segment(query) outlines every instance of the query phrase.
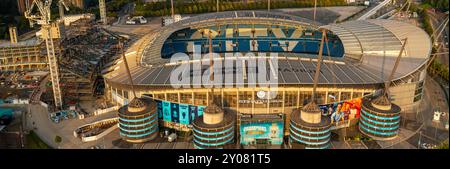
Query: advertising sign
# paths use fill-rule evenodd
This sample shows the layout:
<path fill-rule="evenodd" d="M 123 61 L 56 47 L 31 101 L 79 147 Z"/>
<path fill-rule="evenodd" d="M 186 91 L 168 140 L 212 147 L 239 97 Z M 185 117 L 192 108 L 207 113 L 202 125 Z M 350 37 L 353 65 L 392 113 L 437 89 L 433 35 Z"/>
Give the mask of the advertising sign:
<path fill-rule="evenodd" d="M 331 122 L 337 122 L 355 119 L 355 118 L 359 118 L 361 109 L 361 104 L 362 100 L 361 98 L 357 98 L 357 99 L 350 100 L 338 102 L 330 104 L 323 105 L 319 105 L 323 115 L 328 116 L 331 118 Z"/>
<path fill-rule="evenodd" d="M 267 144 L 276 145 L 280 145 L 283 143 L 283 139 L 284 123 L 283 118 L 277 119 L 266 119 L 268 120 L 254 118 L 247 120 L 243 120 L 240 125 L 240 143 L 244 145 Z"/>
<path fill-rule="evenodd" d="M 157 100 L 157 108 L 159 116 L 164 122 L 177 124 L 184 125 L 188 125 L 192 123 L 194 119 L 202 115 L 203 115 L 203 111 L 205 106 L 195 106 L 187 104 L 183 104 L 173 103 L 170 102 Z"/>

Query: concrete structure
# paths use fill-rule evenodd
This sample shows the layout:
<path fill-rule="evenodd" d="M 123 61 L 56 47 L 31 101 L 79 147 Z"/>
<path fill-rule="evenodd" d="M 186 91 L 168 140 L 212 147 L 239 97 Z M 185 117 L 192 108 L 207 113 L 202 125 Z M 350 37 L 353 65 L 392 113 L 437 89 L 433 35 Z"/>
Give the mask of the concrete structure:
<path fill-rule="evenodd" d="M 393 139 L 397 137 L 400 124 L 400 116 L 401 108 L 395 104 L 392 104 L 389 100 L 386 95 L 382 95 L 372 100 L 366 99 L 363 100 L 362 105 L 360 122 L 359 126 L 359 130 L 366 135 L 367 135 L 376 140 L 389 140 Z"/>
<path fill-rule="evenodd" d="M 303 107 L 300 111 L 298 109 L 293 111 L 291 115 L 290 126 L 290 144 L 295 148 L 318 149 L 325 149 L 330 147 L 331 133 L 330 126 L 330 119 L 322 116 L 321 111 L 318 106 L 313 101 Z"/>
<path fill-rule="evenodd" d="M 8 42 L 9 43 L 0 43 L 0 71 L 17 71 L 22 70 L 20 71 L 29 70 L 44 70 L 48 69 L 47 59 L 41 51 L 43 47 L 42 45 L 42 41 L 36 38 L 32 38 L 24 41 L 20 41 L 16 43 L 12 44 Z"/>
<path fill-rule="evenodd" d="M 229 111 L 228 113 L 214 103 L 204 109 L 204 113 L 202 118 L 197 118 L 193 123 L 194 147 L 198 149 L 219 149 L 224 148 L 227 144 L 234 143 L 234 137 L 235 139 L 234 130 L 235 123 L 234 116 L 233 117 Z"/>
<path fill-rule="evenodd" d="M 136 143 L 140 143 L 148 141 L 156 138 L 159 132 L 158 121 L 158 116 L 156 104 L 153 100 L 148 100 L 139 98 L 135 98 L 126 106 L 121 107 L 119 110 L 119 122 L 120 134 L 123 139 L 129 142 Z"/>
<path fill-rule="evenodd" d="M 95 19 L 95 15 L 93 14 L 76 14 L 74 15 L 66 15 L 64 18 L 64 25 L 67 26 L 71 25 L 71 23 L 75 22 L 81 19 L 86 19 L 90 20 L 91 19 Z"/>
<path fill-rule="evenodd" d="M 98 121 L 81 126 L 74 130 L 74 136 L 80 138 L 82 142 L 87 142 L 99 140 L 101 138 L 102 138 L 118 128 L 118 125 L 119 119 L 116 117 L 112 118 L 111 118 Z"/>

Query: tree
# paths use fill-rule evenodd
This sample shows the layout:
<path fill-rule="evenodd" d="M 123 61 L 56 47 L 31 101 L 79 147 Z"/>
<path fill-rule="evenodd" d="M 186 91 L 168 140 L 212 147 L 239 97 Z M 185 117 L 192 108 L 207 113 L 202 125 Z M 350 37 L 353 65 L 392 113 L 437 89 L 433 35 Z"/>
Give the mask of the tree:
<path fill-rule="evenodd" d="M 58 146 L 59 149 L 59 145 L 62 141 L 62 138 L 60 136 L 56 135 L 54 139 L 55 142 Z"/>

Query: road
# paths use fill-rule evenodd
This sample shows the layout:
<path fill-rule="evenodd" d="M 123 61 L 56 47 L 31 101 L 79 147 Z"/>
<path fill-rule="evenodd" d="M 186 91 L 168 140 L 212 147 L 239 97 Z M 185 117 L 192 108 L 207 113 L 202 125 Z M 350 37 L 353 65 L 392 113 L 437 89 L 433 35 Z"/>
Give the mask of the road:
<path fill-rule="evenodd" d="M 436 30 L 439 26 L 440 25 L 445 22 L 445 20 L 448 16 L 448 15 L 443 13 L 437 12 L 427 11 L 430 17 L 431 21 L 431 25 L 436 35 L 436 37 L 439 33 L 438 30 Z M 442 36 L 437 37 L 436 41 L 438 43 L 444 43 L 444 47 L 439 51 L 437 52 L 441 53 L 445 52 L 449 52 L 448 46 L 449 38 L 449 29 L 448 25 L 447 25 L 441 35 Z M 446 54 L 441 54 L 437 56 L 438 60 L 441 63 L 447 66 L 448 68 L 449 64 L 449 55 L 448 53 Z M 445 43 L 446 41 L 447 43 L 446 45 Z"/>
<path fill-rule="evenodd" d="M 125 25 L 126 23 L 127 18 L 133 14 L 135 7 L 135 3 L 129 3 L 125 5 L 124 5 L 122 9 L 119 11 L 118 15 L 119 17 L 117 22 L 112 25 Z"/>
<path fill-rule="evenodd" d="M 364 20 L 368 19 L 372 16 L 376 14 L 378 10 L 379 10 L 385 6 L 388 5 L 391 0 L 385 0 L 381 2 L 376 6 L 367 12 L 357 19 L 358 20 Z"/>

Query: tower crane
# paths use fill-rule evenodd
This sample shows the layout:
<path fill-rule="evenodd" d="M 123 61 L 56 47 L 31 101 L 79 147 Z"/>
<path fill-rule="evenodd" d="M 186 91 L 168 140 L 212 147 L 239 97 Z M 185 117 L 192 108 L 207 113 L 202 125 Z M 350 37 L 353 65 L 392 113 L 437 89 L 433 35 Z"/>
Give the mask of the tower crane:
<path fill-rule="evenodd" d="M 59 28 L 56 23 L 51 23 L 51 12 L 50 8 L 53 0 L 34 0 L 31 6 L 24 13 L 25 17 L 29 20 L 31 28 L 36 24 L 41 25 L 40 33 L 42 34 L 41 38 L 44 39 L 46 46 L 51 79 L 53 92 L 54 96 L 54 102 L 57 109 L 62 107 L 62 99 L 59 81 L 59 74 L 58 63 L 57 59 L 55 55 L 55 49 L 53 39 L 60 39 Z M 35 7 L 37 12 L 33 13 Z"/>

